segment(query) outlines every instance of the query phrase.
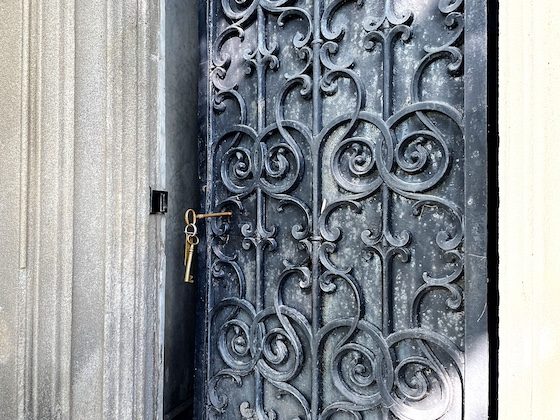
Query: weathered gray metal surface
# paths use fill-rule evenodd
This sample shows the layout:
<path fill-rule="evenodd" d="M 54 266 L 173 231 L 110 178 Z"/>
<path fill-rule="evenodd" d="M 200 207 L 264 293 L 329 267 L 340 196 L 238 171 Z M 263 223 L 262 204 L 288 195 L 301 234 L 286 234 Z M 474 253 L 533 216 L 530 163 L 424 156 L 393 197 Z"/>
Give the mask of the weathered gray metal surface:
<path fill-rule="evenodd" d="M 209 222 L 199 284 L 204 322 L 200 337 L 202 355 L 199 361 L 198 418 L 299 419 L 440 419 L 481 418 L 486 402 L 485 246 L 485 5 L 483 1 L 441 0 L 409 1 L 404 0 L 210 1 L 207 11 L 206 107 L 203 121 L 206 152 L 206 211 L 233 210 L 233 219 Z M 471 386 L 467 359 L 478 372 Z"/>

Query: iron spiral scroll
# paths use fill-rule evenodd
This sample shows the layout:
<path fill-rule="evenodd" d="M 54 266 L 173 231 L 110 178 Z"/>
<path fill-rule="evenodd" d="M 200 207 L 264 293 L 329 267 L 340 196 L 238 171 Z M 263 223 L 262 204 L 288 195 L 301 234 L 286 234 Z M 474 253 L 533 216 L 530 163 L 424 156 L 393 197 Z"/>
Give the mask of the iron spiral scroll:
<path fill-rule="evenodd" d="M 464 380 L 463 320 L 464 204 L 458 187 L 463 181 L 463 112 L 461 108 L 463 64 L 464 1 L 320 0 L 224 0 L 210 3 L 215 17 L 209 42 L 209 93 L 211 129 L 208 136 L 209 211 L 234 210 L 234 219 L 213 221 L 208 228 L 210 283 L 207 299 L 207 405 L 209 418 L 280 419 L 380 418 L 417 419 L 461 418 Z"/>

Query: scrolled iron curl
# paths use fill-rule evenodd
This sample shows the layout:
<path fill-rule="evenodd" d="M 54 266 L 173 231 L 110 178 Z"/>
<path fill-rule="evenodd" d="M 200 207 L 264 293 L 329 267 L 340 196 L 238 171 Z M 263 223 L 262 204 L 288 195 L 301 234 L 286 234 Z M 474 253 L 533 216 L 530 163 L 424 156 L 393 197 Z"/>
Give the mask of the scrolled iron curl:
<path fill-rule="evenodd" d="M 335 119 L 325 131 L 325 137 L 329 137 L 338 127 L 357 124 L 370 124 L 381 134 L 376 141 L 362 137 L 342 138 L 336 146 L 331 157 L 331 166 L 335 180 L 341 188 L 352 193 L 375 192 L 383 182 L 395 192 L 402 191 L 406 193 L 422 192 L 430 190 L 442 180 L 449 168 L 450 152 L 442 134 L 432 130 L 422 130 L 409 134 L 398 142 L 394 138 L 392 123 L 396 125 L 399 121 L 393 118 L 386 123 L 379 118 L 369 113 L 362 111 L 356 115 L 346 116 Z M 417 175 L 430 166 L 432 170 L 426 178 L 415 181 L 410 179 L 404 180 L 397 176 L 395 170 L 397 168 L 410 175 Z M 430 142 L 440 150 L 442 156 L 430 164 L 431 158 L 424 144 Z M 434 111 L 448 116 L 445 108 L 434 102 Z M 408 111 L 409 115 L 416 113 L 417 106 Z M 426 110 L 431 108 L 430 103 L 424 103 Z M 345 174 L 353 174 L 350 179 Z M 437 169 L 432 169 L 435 164 Z"/>
<path fill-rule="evenodd" d="M 230 379 L 238 386 L 243 386 L 243 378 L 247 376 L 253 371 L 256 361 L 253 354 L 249 348 L 248 353 L 242 352 L 238 352 L 244 355 L 251 353 L 251 361 L 249 362 L 240 358 L 237 351 L 230 352 L 231 347 L 227 339 L 227 330 L 236 326 L 245 334 L 249 333 L 247 342 L 251 347 L 251 332 L 247 324 L 241 321 L 231 319 L 220 328 L 220 337 L 218 341 L 218 347 L 219 353 L 228 367 L 221 369 L 209 379 L 208 390 L 208 399 L 211 406 L 217 411 L 223 413 L 229 402 L 227 395 L 220 395 L 218 389 L 220 382 L 226 379 Z M 209 312 L 209 321 L 210 325 L 214 325 L 214 319 L 223 311 L 228 309 L 234 313 L 243 312 L 249 319 L 253 319 L 255 315 L 255 311 L 253 306 L 250 302 L 243 298 L 237 298 L 231 297 L 222 300 L 215 305 Z M 236 332 L 233 338 L 240 337 L 240 333 Z"/>
<path fill-rule="evenodd" d="M 385 0 L 385 3 L 383 11 L 383 15 L 378 17 L 368 17 L 366 22 L 363 23 L 363 28 L 368 32 L 373 32 L 379 30 L 386 21 L 393 26 L 397 26 L 406 24 L 410 24 L 414 18 L 413 13 L 410 11 L 403 12 L 400 16 L 398 16 L 392 5 L 390 0 Z"/>
<path fill-rule="evenodd" d="M 243 137 L 248 137 L 253 143 L 251 148 L 239 145 L 231 146 L 221 155 L 220 172 L 223 184 L 232 194 L 244 194 L 251 193 L 258 187 L 270 194 L 280 194 L 285 193 L 293 189 L 301 178 L 303 167 L 303 159 L 301 150 L 295 141 L 287 141 L 276 144 L 269 147 L 263 138 L 269 136 L 276 131 L 281 131 L 276 124 L 269 126 L 261 138 L 256 138 L 248 134 L 249 130 L 229 131 L 217 144 L 225 143 L 223 139 L 233 137 L 238 144 Z M 296 129 L 292 123 L 291 129 Z"/>
<path fill-rule="evenodd" d="M 250 368 L 252 364 L 251 360 L 242 362 L 242 358 L 250 355 L 251 348 L 249 343 L 251 338 L 250 336 L 249 325 L 239 319 L 231 319 L 220 326 L 220 331 L 218 337 L 218 348 L 222 359 L 230 368 L 234 369 L 245 370 Z M 227 337 L 233 330 L 233 336 Z"/>
<path fill-rule="evenodd" d="M 457 374 L 462 377 L 463 361 L 460 351 L 446 338 L 429 330 L 417 329 L 405 330 L 384 339 L 376 327 L 360 319 L 357 329 L 373 339 L 373 344 L 366 345 L 354 342 L 339 343 L 332 356 L 330 368 L 335 387 L 341 392 L 348 401 L 340 401 L 325 407 L 321 418 L 328 419 L 334 412 L 334 406 L 350 413 L 357 413 L 376 408 L 386 407 L 398 417 L 406 419 L 438 419 L 448 411 L 455 393 L 460 391 L 455 389 L 449 374 L 444 366 L 431 350 L 431 346 L 435 346 L 449 357 Z M 401 345 L 407 341 L 415 341 L 417 354 L 408 356 L 400 360 L 395 360 L 390 349 Z M 438 397 L 429 391 L 435 382 L 441 390 L 438 401 L 433 401 Z M 325 336 L 346 325 L 338 323 Z M 423 402 L 430 398 L 429 406 Z"/>

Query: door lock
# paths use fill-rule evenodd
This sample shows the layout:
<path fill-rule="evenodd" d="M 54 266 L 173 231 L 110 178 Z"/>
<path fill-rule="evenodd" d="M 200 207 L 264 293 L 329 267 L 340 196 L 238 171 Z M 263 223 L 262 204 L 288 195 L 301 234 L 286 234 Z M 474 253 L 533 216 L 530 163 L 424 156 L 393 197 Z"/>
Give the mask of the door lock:
<path fill-rule="evenodd" d="M 185 213 L 185 242 L 184 259 L 185 273 L 184 282 L 192 284 L 194 283 L 193 275 L 191 273 L 195 248 L 200 241 L 198 234 L 197 220 L 216 217 L 231 217 L 233 213 L 230 211 L 211 213 L 201 214 L 197 214 L 194 209 L 188 209 Z"/>

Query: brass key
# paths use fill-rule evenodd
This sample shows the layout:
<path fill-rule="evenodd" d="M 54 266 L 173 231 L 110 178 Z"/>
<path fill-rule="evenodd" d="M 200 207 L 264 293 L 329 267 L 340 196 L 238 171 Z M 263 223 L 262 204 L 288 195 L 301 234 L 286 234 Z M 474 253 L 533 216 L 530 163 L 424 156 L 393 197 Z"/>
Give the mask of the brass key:
<path fill-rule="evenodd" d="M 184 231 L 185 233 L 185 240 L 184 261 L 184 266 L 186 266 L 187 262 L 187 258 L 192 241 L 193 240 L 189 241 L 189 238 L 196 237 L 197 235 L 197 226 L 194 224 L 187 224 Z"/>
<path fill-rule="evenodd" d="M 188 209 L 185 214 L 185 222 L 186 224 L 184 232 L 185 232 L 185 242 L 184 259 L 185 273 L 184 282 L 189 283 L 193 283 L 193 277 L 190 273 L 192 264 L 192 260 L 194 252 L 194 247 L 198 242 L 196 220 L 196 212 L 192 209 Z"/>
<path fill-rule="evenodd" d="M 185 279 L 183 280 L 187 283 L 194 283 L 194 279 L 191 273 L 193 259 L 195 247 L 199 242 L 199 237 L 192 235 L 194 236 L 188 236 L 186 241 L 188 250 L 186 250 Z"/>

